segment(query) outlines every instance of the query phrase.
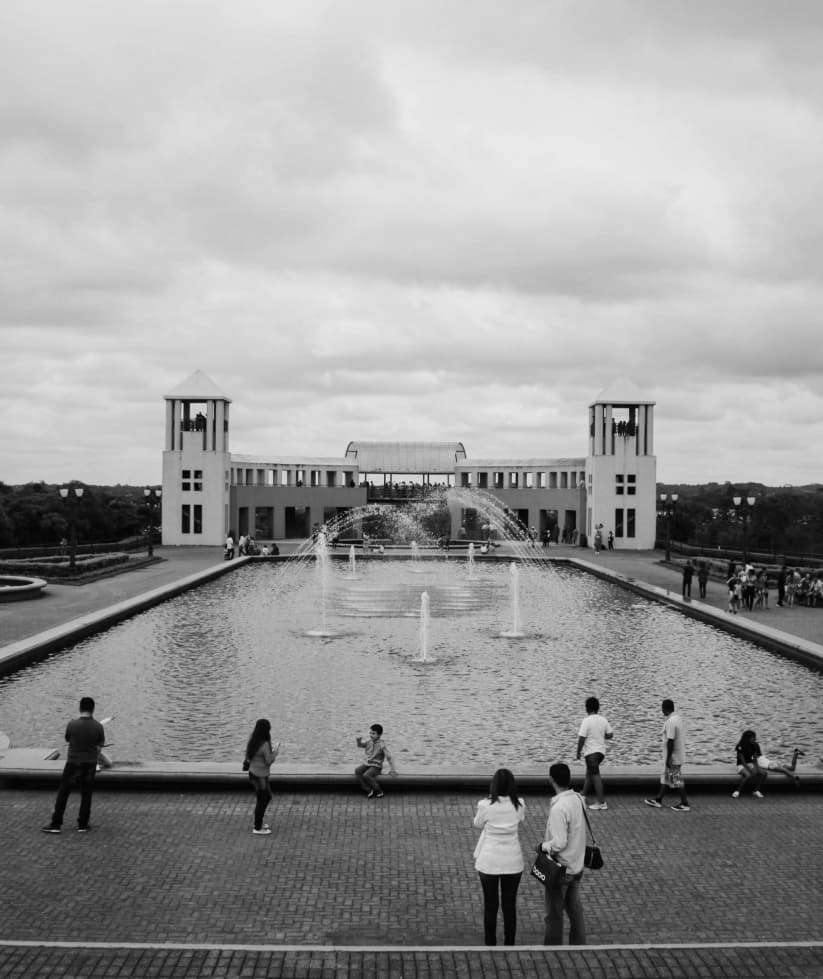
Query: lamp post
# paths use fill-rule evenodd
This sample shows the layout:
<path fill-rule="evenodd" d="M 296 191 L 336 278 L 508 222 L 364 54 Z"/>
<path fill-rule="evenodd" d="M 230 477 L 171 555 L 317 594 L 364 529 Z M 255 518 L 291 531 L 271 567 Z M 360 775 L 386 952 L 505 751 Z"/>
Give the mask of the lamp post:
<path fill-rule="evenodd" d="M 660 514 L 666 518 L 666 544 L 665 559 L 668 563 L 671 553 L 671 521 L 680 494 L 674 493 L 670 495 L 666 493 L 660 493 L 660 500 L 663 507 Z"/>
<path fill-rule="evenodd" d="M 153 488 L 147 487 L 143 490 L 148 519 L 148 534 L 147 553 L 148 557 L 153 557 L 153 541 L 154 519 L 155 513 L 160 511 L 162 490 L 161 488 Z"/>
<path fill-rule="evenodd" d="M 68 507 L 69 531 L 69 564 L 70 570 L 74 570 L 76 566 L 76 525 L 74 508 L 82 497 L 84 493 L 84 487 L 80 486 L 72 487 L 60 487 L 58 491 L 61 498 L 65 501 L 72 500 L 72 504 Z"/>
<path fill-rule="evenodd" d="M 747 525 L 750 514 L 755 504 L 756 500 L 755 496 L 748 496 L 745 500 L 746 506 L 743 510 L 743 559 L 744 565 L 748 563 L 747 540 Z M 741 507 L 744 499 L 740 496 L 734 496 L 733 501 L 736 511 Z"/>

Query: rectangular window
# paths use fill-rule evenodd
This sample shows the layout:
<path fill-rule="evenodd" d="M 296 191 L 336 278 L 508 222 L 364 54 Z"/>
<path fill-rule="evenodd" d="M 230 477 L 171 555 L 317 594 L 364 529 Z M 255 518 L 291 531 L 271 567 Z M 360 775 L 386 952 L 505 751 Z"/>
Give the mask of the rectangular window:
<path fill-rule="evenodd" d="M 285 469 L 280 470 L 280 486 L 284 487 L 289 485 L 289 471 Z"/>
<path fill-rule="evenodd" d="M 202 470 L 194 470 L 194 482 L 193 487 L 194 491 L 202 492 L 203 486 L 203 474 Z"/>
<path fill-rule="evenodd" d="M 495 471 L 493 475 L 494 479 L 494 489 L 504 489 L 504 472 Z"/>
<path fill-rule="evenodd" d="M 546 489 L 546 472 L 537 472 L 537 489 Z"/>
<path fill-rule="evenodd" d="M 624 476 L 621 474 L 617 474 L 615 478 L 616 481 L 615 490 L 616 495 L 624 495 Z"/>
<path fill-rule="evenodd" d="M 460 484 L 462 488 L 468 488 L 471 486 L 470 477 L 470 473 L 466 472 L 461 472 L 460 476 L 461 480 Z"/>
<path fill-rule="evenodd" d="M 577 473 L 573 471 L 570 475 L 570 488 L 577 488 Z"/>
<path fill-rule="evenodd" d="M 560 473 L 560 489 L 568 489 L 568 472 L 564 471 Z"/>
<path fill-rule="evenodd" d="M 627 516 L 627 521 L 626 519 L 627 527 L 626 535 L 628 538 L 632 538 L 636 537 L 635 518 L 636 511 L 633 507 L 626 510 Z"/>
<path fill-rule="evenodd" d="M 313 487 L 319 487 L 321 484 L 321 471 L 317 470 L 310 470 L 310 485 Z"/>
<path fill-rule="evenodd" d="M 524 484 L 525 488 L 530 489 L 534 488 L 534 472 L 525 472 L 524 475 Z"/>
<path fill-rule="evenodd" d="M 478 475 L 478 485 L 479 489 L 488 489 L 488 472 L 480 472 Z"/>
<path fill-rule="evenodd" d="M 615 508 L 615 517 L 614 521 L 615 527 L 615 538 L 621 538 L 624 536 L 624 526 L 623 524 L 624 512 L 623 508 Z"/>
<path fill-rule="evenodd" d="M 191 491 L 191 470 L 187 470 L 182 470 L 181 477 L 182 478 L 181 485 L 181 491 Z"/>
<path fill-rule="evenodd" d="M 337 480 L 337 474 L 336 470 L 326 470 L 326 483 L 327 487 L 332 488 L 336 486 Z"/>
<path fill-rule="evenodd" d="M 509 473 L 509 488 L 518 488 L 519 484 L 519 474 L 513 471 Z"/>
<path fill-rule="evenodd" d="M 188 534 L 191 532 L 190 527 L 190 505 L 184 504 L 181 508 L 181 532 L 184 534 Z"/>
<path fill-rule="evenodd" d="M 549 473 L 549 489 L 556 489 L 558 486 L 557 471 L 553 471 Z"/>
<path fill-rule="evenodd" d="M 627 495 L 636 495 L 636 475 L 630 473 L 627 477 Z"/>
<path fill-rule="evenodd" d="M 203 508 L 202 505 L 196 504 L 193 507 L 193 534 L 202 534 L 202 512 Z"/>

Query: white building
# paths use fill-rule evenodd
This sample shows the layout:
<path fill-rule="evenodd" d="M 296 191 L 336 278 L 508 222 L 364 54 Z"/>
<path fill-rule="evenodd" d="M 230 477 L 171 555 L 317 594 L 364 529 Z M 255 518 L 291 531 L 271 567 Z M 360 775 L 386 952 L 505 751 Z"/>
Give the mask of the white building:
<path fill-rule="evenodd" d="M 589 407 L 588 455 L 583 457 L 471 460 L 462 443 L 350 442 L 342 458 L 233 455 L 230 451 L 230 399 L 200 370 L 165 396 L 166 416 L 163 462 L 163 544 L 220 546 L 228 535 L 252 534 L 258 541 L 308 537 L 314 524 L 329 523 L 342 514 L 374 502 L 397 506 L 426 493 L 433 484 L 485 491 L 497 499 L 524 527 L 592 545 L 595 528 L 602 523 L 604 534 L 614 532 L 616 549 L 649 549 L 654 547 L 656 516 L 656 461 L 653 451 L 653 405 L 629 381 L 618 381 L 602 392 Z M 452 536 L 478 537 L 481 518 L 474 509 L 458 506 L 451 509 Z"/>

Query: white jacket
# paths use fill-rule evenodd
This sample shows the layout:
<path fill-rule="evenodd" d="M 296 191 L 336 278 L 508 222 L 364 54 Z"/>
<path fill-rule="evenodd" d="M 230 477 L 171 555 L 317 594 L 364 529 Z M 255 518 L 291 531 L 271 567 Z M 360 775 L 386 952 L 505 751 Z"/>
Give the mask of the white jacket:
<path fill-rule="evenodd" d="M 493 803 L 488 797 L 479 801 L 473 822 L 474 826 L 483 830 L 474 852 L 475 868 L 478 872 L 489 874 L 513 874 L 523 872 L 524 864 L 518 836 L 519 824 L 523 821 L 525 814 L 525 806 L 522 799 L 516 810 L 509 797 L 504 797 Z"/>

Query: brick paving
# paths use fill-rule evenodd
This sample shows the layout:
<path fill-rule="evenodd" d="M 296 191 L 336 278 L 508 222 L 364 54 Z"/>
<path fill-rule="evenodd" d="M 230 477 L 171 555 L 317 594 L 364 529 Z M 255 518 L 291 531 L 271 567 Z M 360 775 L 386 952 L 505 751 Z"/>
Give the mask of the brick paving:
<path fill-rule="evenodd" d="M 635 794 L 611 795 L 609 812 L 593 814 L 608 865 L 584 878 L 583 897 L 590 945 L 640 948 L 554 952 L 534 949 L 517 953 L 465 949 L 481 942 L 481 894 L 472 864 L 474 793 L 394 791 L 379 802 L 368 802 L 356 791 L 280 793 L 270 809 L 273 836 L 251 836 L 252 792 L 179 792 L 97 791 L 90 835 L 73 832 L 77 801 L 71 800 L 62 836 L 39 833 L 50 812 L 54 793 L 27 788 L 0 793 L 3 851 L 0 938 L 6 942 L 116 943 L 120 949 L 0 946 L 0 975 L 244 975 L 366 976 L 534 975 L 548 966 L 561 975 L 823 975 L 823 919 L 820 910 L 823 851 L 820 796 L 802 794 L 738 800 L 716 794 L 696 796 L 691 814 L 649 809 Z M 543 935 L 540 885 L 524 877 L 519 898 L 518 944 L 539 945 Z M 532 795 L 521 837 L 525 847 L 542 837 L 548 798 Z M 706 945 L 766 942 L 761 948 L 649 949 L 641 946 Z M 397 946 L 393 949 L 362 951 L 363 946 Z M 157 948 L 168 943 L 184 944 L 184 949 Z M 100 912 L 88 913 L 91 898 Z"/>

